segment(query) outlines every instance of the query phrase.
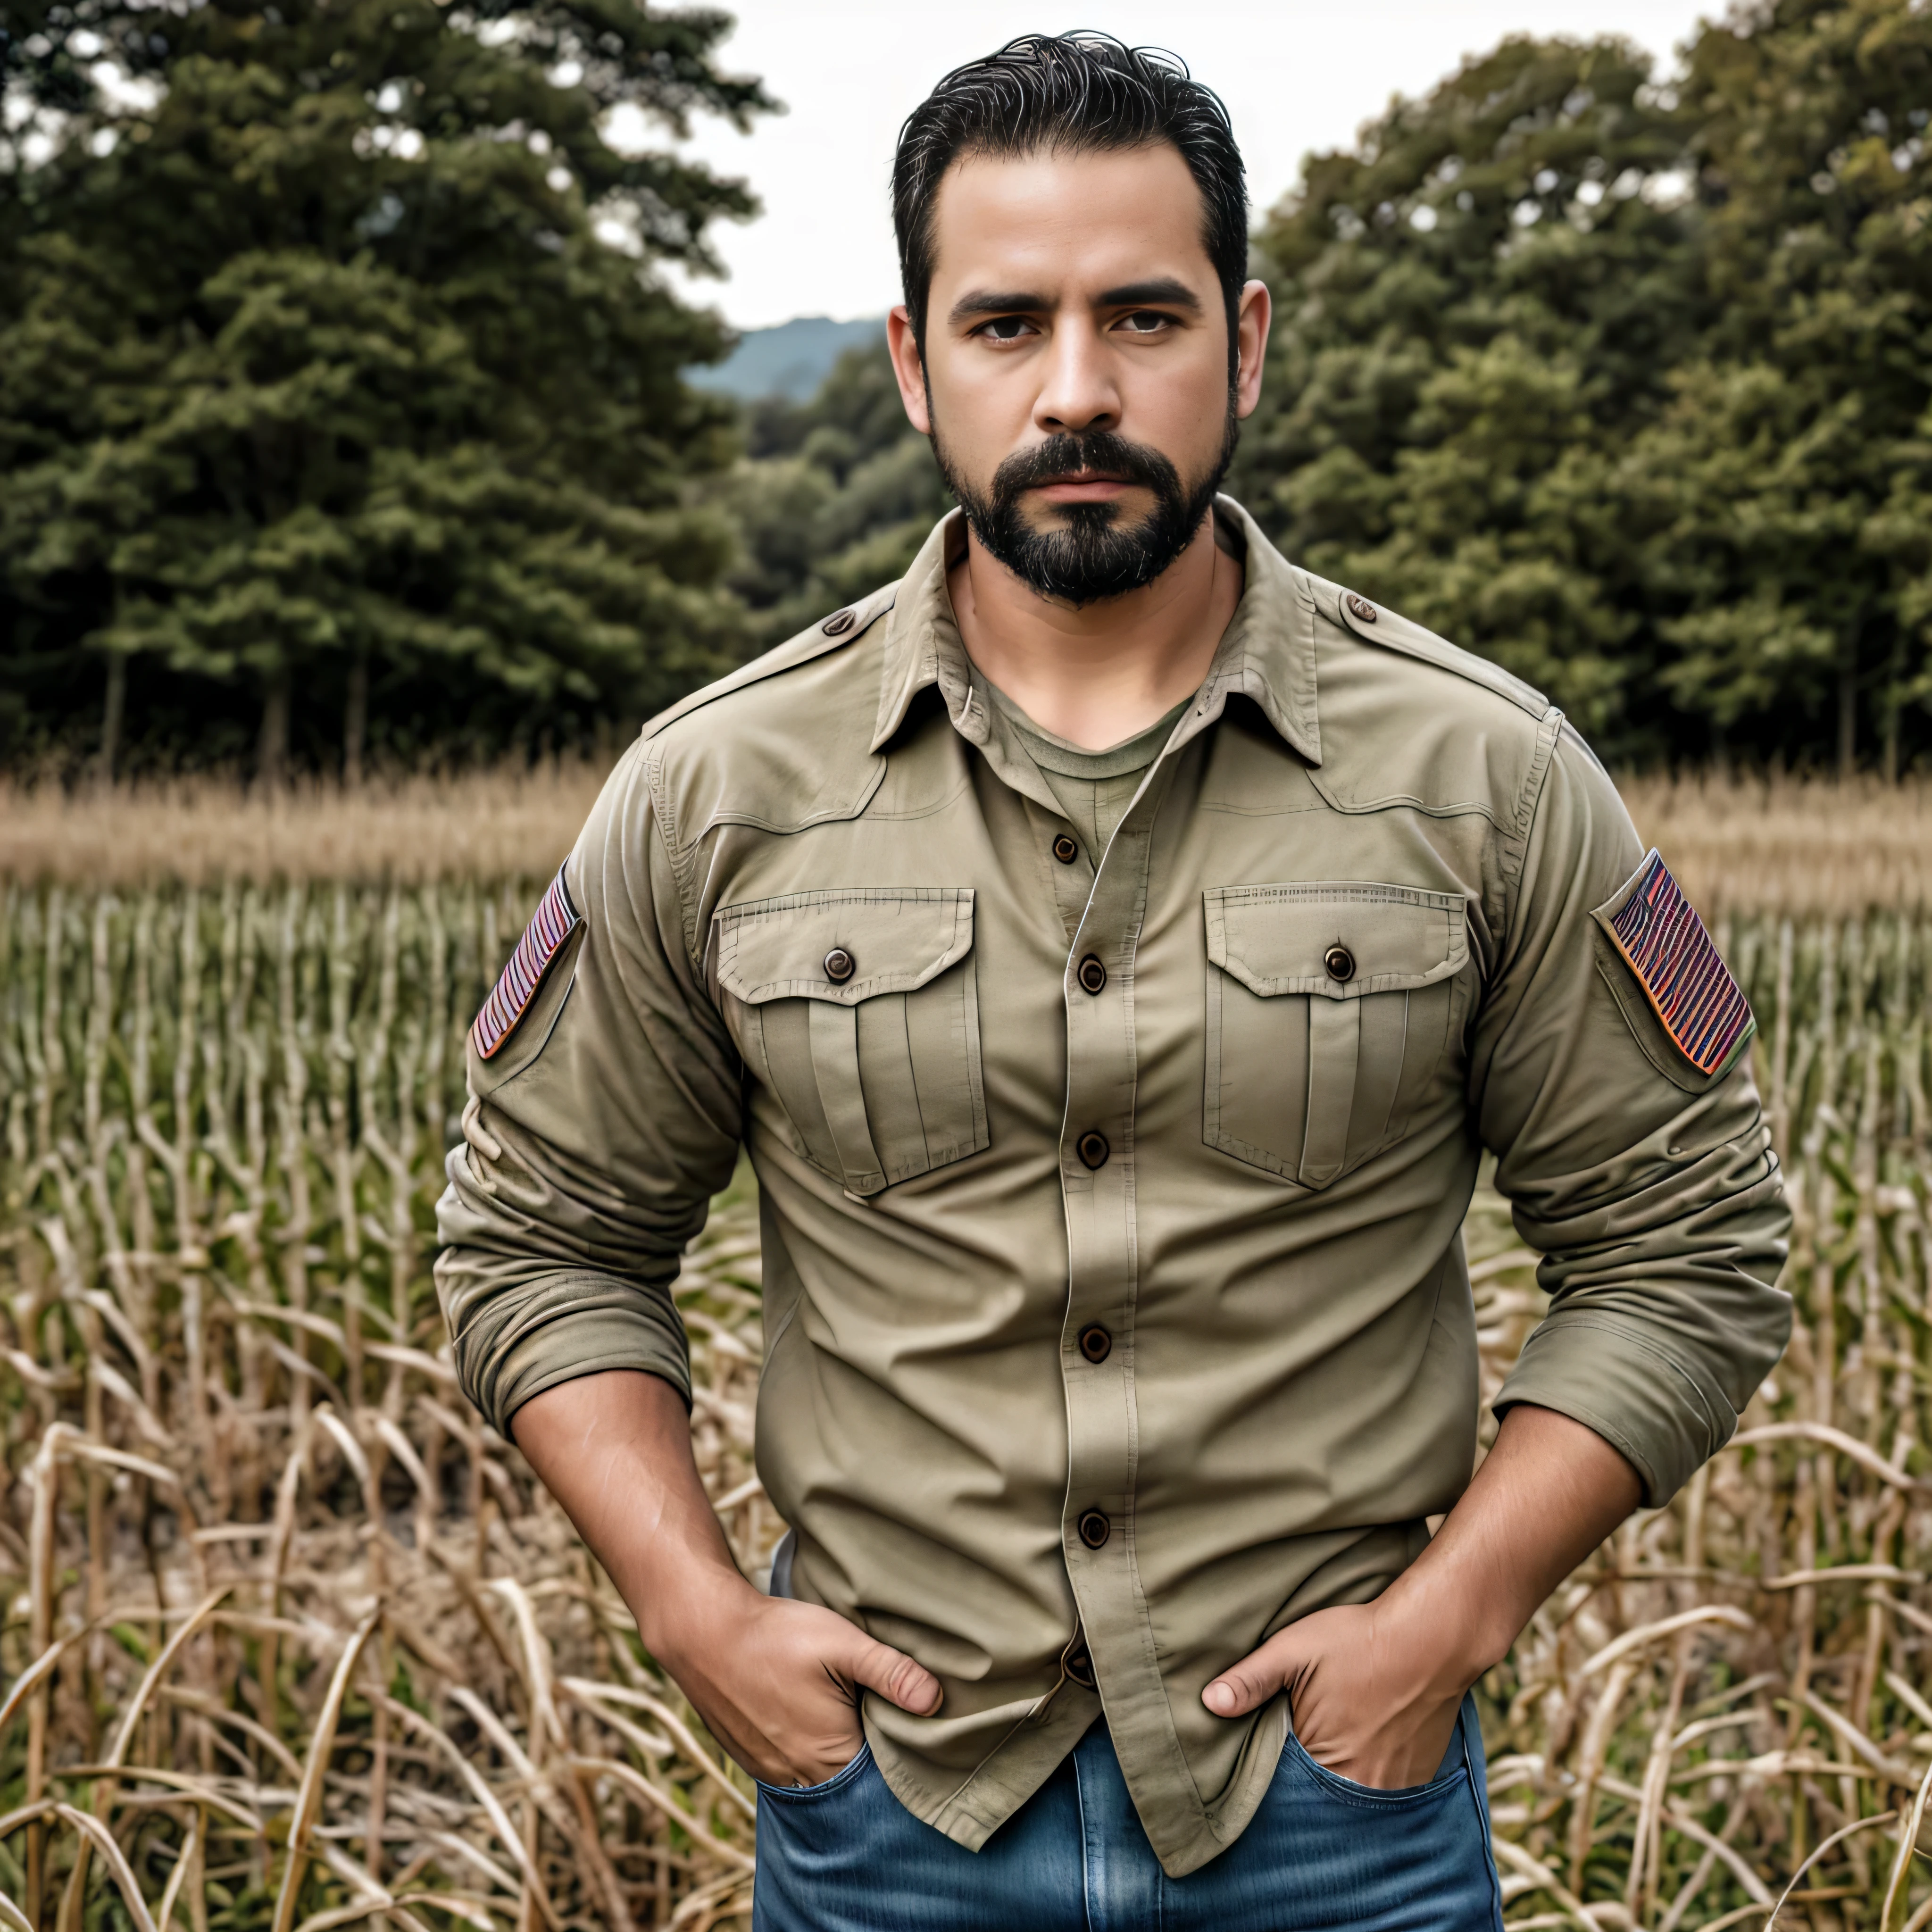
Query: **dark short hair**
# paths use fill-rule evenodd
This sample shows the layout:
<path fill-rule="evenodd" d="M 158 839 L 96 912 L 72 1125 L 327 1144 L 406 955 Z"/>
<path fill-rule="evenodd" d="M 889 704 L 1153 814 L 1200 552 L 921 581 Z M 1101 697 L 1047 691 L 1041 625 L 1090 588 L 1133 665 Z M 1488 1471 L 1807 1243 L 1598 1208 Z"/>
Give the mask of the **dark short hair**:
<path fill-rule="evenodd" d="M 1165 142 L 1178 149 L 1202 194 L 1204 243 L 1222 286 L 1228 318 L 1232 366 L 1234 330 L 1249 259 L 1245 170 L 1224 104 L 1176 56 L 1155 48 L 1132 48 L 1101 32 L 1082 31 L 1059 36 L 1026 35 L 946 75 L 906 120 L 900 133 L 892 177 L 893 218 L 906 302 L 916 340 L 923 345 L 934 252 L 933 222 L 935 196 L 947 169 L 963 154 L 1010 157 L 1045 149 L 1080 152 L 1127 149 Z"/>

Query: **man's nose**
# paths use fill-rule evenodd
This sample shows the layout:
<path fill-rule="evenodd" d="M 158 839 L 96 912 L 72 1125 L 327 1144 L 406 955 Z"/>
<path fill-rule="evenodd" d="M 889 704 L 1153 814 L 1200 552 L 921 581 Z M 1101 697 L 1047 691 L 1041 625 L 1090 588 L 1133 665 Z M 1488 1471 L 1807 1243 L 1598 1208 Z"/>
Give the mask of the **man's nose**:
<path fill-rule="evenodd" d="M 1062 320 L 1054 331 L 1042 373 L 1044 379 L 1033 410 L 1035 426 L 1048 434 L 1117 429 L 1120 419 L 1121 399 L 1098 332 L 1087 322 Z"/>

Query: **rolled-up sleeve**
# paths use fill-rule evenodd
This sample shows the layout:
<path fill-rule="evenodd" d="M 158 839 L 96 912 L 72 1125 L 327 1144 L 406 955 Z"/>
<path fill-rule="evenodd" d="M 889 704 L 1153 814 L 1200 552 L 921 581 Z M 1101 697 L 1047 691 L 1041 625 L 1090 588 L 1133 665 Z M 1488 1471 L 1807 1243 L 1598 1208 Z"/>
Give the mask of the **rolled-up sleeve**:
<path fill-rule="evenodd" d="M 733 1044 L 694 968 L 679 890 L 650 785 L 649 745 L 640 743 L 614 771 L 566 865 L 566 886 L 580 918 L 514 1030 L 488 1062 L 470 1048 L 464 1137 L 448 1155 L 435 1276 L 465 1394 L 504 1433 L 520 1404 L 564 1381 L 609 1369 L 640 1369 L 664 1377 L 689 1401 L 688 1348 L 672 1293 L 682 1252 L 734 1170 L 742 1127 L 740 1066 Z"/>
<path fill-rule="evenodd" d="M 1534 807 L 1520 878 L 1472 1046 L 1472 1100 L 1520 1235 L 1544 1255 L 1538 1278 L 1552 1303 L 1496 1400 L 1497 1412 L 1520 1402 L 1564 1412 L 1610 1441 L 1640 1472 L 1648 1506 L 1660 1506 L 1732 1435 L 1740 1413 L 1784 1349 L 1792 1323 L 1790 1299 L 1778 1286 L 1790 1218 L 1746 1052 L 1714 1077 L 1702 1075 L 1676 1046 L 1652 1010 L 1635 974 L 1593 917 L 1632 877 L 1645 855 L 1616 789 L 1584 747 L 1565 730 Z"/>

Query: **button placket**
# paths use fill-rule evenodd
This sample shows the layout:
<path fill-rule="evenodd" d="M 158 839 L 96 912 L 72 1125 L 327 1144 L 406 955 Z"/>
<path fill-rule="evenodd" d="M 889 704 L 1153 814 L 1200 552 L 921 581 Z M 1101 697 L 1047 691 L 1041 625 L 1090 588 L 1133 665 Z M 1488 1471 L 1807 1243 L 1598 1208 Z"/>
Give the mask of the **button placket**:
<path fill-rule="evenodd" d="M 1063 1532 L 1068 1568 L 1091 1654 L 1106 1661 L 1110 1684 L 1149 1720 L 1165 1700 L 1134 1581 L 1132 1530 L 1136 1431 L 1130 1340 L 1136 1286 L 1132 1158 L 1136 1054 L 1133 1011 L 1134 944 L 1146 906 L 1154 821 L 1172 778 L 1174 758 L 1164 752 L 1100 858 L 1093 886 L 1070 949 L 1064 981 L 1068 1068 L 1062 1170 L 1069 1249 L 1070 1292 L 1063 1366 L 1069 1428 L 1069 1466 Z"/>

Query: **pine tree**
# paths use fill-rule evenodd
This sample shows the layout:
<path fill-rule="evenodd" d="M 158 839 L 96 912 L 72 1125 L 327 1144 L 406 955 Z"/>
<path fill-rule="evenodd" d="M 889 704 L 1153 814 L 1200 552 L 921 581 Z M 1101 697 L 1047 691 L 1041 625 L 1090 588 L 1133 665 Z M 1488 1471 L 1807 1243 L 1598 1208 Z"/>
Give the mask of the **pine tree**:
<path fill-rule="evenodd" d="M 203 757 L 242 752 L 251 723 L 256 770 L 272 781 L 294 755 L 356 770 L 373 729 L 383 746 L 502 742 L 640 717 L 715 669 L 735 648 L 734 603 L 718 588 L 734 549 L 727 525 L 691 501 L 690 481 L 729 457 L 730 412 L 683 386 L 677 371 L 720 352 L 718 325 L 676 302 L 652 271 L 660 260 L 706 266 L 706 224 L 752 208 L 742 188 L 662 154 L 621 154 L 604 138 L 603 117 L 626 104 L 678 131 L 700 110 L 746 122 L 771 104 L 755 82 L 724 78 L 712 62 L 727 15 L 655 12 L 630 1 L 225 0 L 164 12 L 116 0 L 9 10 L 9 94 L 55 110 L 41 152 L 16 151 L 0 231 L 14 272 L 0 320 L 0 564 L 12 603 L 8 677 L 17 709 L 56 719 L 91 686 L 104 765 L 134 739 Z M 126 78 L 111 88 L 89 76 L 105 62 Z"/>

